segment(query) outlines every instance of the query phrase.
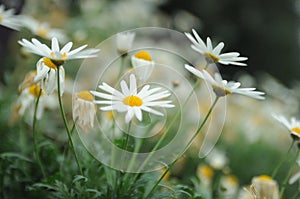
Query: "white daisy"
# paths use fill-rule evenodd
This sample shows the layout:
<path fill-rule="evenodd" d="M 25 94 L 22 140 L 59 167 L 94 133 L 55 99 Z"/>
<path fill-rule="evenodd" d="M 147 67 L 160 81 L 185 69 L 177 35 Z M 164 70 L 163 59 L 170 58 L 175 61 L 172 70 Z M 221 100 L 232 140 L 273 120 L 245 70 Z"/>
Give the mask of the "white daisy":
<path fill-rule="evenodd" d="M 103 98 L 104 100 L 95 101 L 95 104 L 105 105 L 100 108 L 100 110 L 105 111 L 110 111 L 115 110 L 118 112 L 127 112 L 125 118 L 125 122 L 128 123 L 132 120 L 134 116 L 140 121 L 142 121 L 142 110 L 156 115 L 163 116 L 163 113 L 153 109 L 152 107 L 160 107 L 169 108 L 174 107 L 170 100 L 160 100 L 171 95 L 168 91 L 164 91 L 158 92 L 163 88 L 159 87 L 150 89 L 150 85 L 145 85 L 138 93 L 136 79 L 135 75 L 131 74 L 130 77 L 130 83 L 129 87 L 123 79 L 120 84 L 122 92 L 119 91 L 104 83 L 98 87 L 105 92 L 90 91 L 92 94 L 100 98 Z"/>
<path fill-rule="evenodd" d="M 51 28 L 49 24 L 46 22 L 40 22 L 33 18 L 29 16 L 21 16 L 23 26 L 29 29 L 32 33 L 45 39 L 57 38 L 59 42 L 63 42 L 62 43 L 66 42 L 68 38 L 67 37 L 63 30 L 59 29 Z"/>
<path fill-rule="evenodd" d="M 282 124 L 289 130 L 291 135 L 293 139 L 300 140 L 300 121 L 296 120 L 296 118 L 294 117 L 291 118 L 289 122 L 284 116 L 280 115 L 277 115 L 273 114 L 272 116 L 278 121 Z"/>
<path fill-rule="evenodd" d="M 152 58 L 149 52 L 145 51 L 139 51 L 138 53 L 134 54 L 131 58 L 131 62 L 134 69 L 134 71 L 137 76 L 141 81 L 145 81 L 151 76 L 155 63 L 152 59 Z"/>
<path fill-rule="evenodd" d="M 18 17 L 19 16 L 14 15 L 15 11 L 16 10 L 12 9 L 5 10 L 4 5 L 0 5 L 0 25 L 4 26 L 11 29 L 18 30 L 19 30 L 20 26 L 20 21 Z"/>
<path fill-rule="evenodd" d="M 135 33 L 131 32 L 121 32 L 123 33 L 118 33 L 116 37 L 117 48 L 118 52 L 122 55 L 127 55 L 128 51 L 132 48 L 133 41 L 135 37 Z"/>
<path fill-rule="evenodd" d="M 58 66 L 58 67 L 53 63 L 51 59 L 44 57 L 39 60 L 36 65 L 36 69 L 37 73 L 34 79 L 35 82 L 41 81 L 41 87 L 48 95 L 52 94 L 56 89 L 57 91 L 57 70 L 59 70 L 59 76 L 60 88 L 61 90 L 60 95 L 62 96 L 64 89 L 65 71 L 62 65 Z"/>
<path fill-rule="evenodd" d="M 98 49 L 85 49 L 88 45 L 84 45 L 73 50 L 71 50 L 72 46 L 73 46 L 73 42 L 68 42 L 65 46 L 60 49 L 59 44 L 57 38 L 53 37 L 55 38 L 52 38 L 51 49 L 46 45 L 41 43 L 41 42 L 34 38 L 30 41 L 23 39 L 20 41 L 18 41 L 18 43 L 26 48 L 29 52 L 51 59 L 57 66 L 62 65 L 65 61 L 73 59 L 79 59 L 95 57 L 97 56 L 96 53 L 100 50 Z"/>
<path fill-rule="evenodd" d="M 92 128 L 94 125 L 94 119 L 96 114 L 96 110 L 94 102 L 94 98 L 89 91 L 82 91 L 77 93 L 76 92 L 75 96 L 73 112 L 73 117 L 78 120 L 77 121 L 78 126 L 84 129 Z"/>
<path fill-rule="evenodd" d="M 234 93 L 243 95 L 257 99 L 265 99 L 263 95 L 264 95 L 264 92 L 256 91 L 256 88 L 239 88 L 241 84 L 240 82 L 236 82 L 232 81 L 227 82 L 227 81 L 222 79 L 221 75 L 219 73 L 215 73 L 213 78 L 206 70 L 204 70 L 200 71 L 191 66 L 190 66 L 186 64 L 185 67 L 186 69 L 198 77 L 208 82 L 212 87 L 216 95 L 220 97 L 230 94 Z"/>
<path fill-rule="evenodd" d="M 220 64 L 229 65 L 229 64 L 241 66 L 246 66 L 246 64 L 244 63 L 240 63 L 240 61 L 244 61 L 248 59 L 247 57 L 239 57 L 240 53 L 236 52 L 232 52 L 226 53 L 221 54 L 221 50 L 222 50 L 224 46 L 224 42 L 220 42 L 215 48 L 212 47 L 212 43 L 209 37 L 207 37 L 206 45 L 205 43 L 200 37 L 194 29 L 192 31 L 194 35 L 194 37 L 189 33 L 184 33 L 193 44 L 191 46 L 194 50 L 200 53 L 206 57 L 209 62 L 220 63 Z"/>
<path fill-rule="evenodd" d="M 257 198 L 262 198 L 260 199 L 266 198 L 279 199 L 279 190 L 277 182 L 270 177 L 270 176 L 265 175 L 261 175 L 259 176 L 253 177 L 252 181 L 252 185 L 255 191 L 255 194 Z"/>

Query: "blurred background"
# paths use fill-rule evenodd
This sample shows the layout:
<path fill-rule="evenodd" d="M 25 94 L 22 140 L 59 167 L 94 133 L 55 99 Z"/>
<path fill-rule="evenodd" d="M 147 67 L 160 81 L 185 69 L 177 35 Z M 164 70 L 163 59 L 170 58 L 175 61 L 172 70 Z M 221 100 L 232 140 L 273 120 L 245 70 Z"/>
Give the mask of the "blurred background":
<path fill-rule="evenodd" d="M 66 0 L 62 1 L 56 0 L 47 1 L 31 0 L 0 0 L 0 4 L 4 4 L 9 8 L 15 8 L 18 13 L 29 14 L 43 21 L 47 21 L 51 26 L 65 30 L 70 38 L 84 41 L 88 36 L 90 42 L 99 43 L 111 35 L 124 30 L 147 26 L 157 26 L 169 28 L 184 32 L 190 32 L 192 28 L 196 29 L 202 38 L 211 37 L 215 45 L 222 40 L 225 44 L 224 52 L 237 51 L 243 56 L 249 57 L 248 66 L 243 69 L 232 66 L 220 68 L 225 77 L 233 78 L 243 72 L 256 76 L 266 72 L 274 76 L 288 86 L 299 80 L 300 69 L 299 64 L 300 60 L 299 51 L 299 21 L 300 5 L 299 0 L 250 0 L 192 0 L 188 1 L 172 0 L 80 0 Z M 16 32 L 0 27 L 0 38 L 1 78 L 3 82 L 4 71 L 11 71 L 15 64 L 14 60 L 6 56 L 14 50 L 16 38 Z M 6 45 L 10 42 L 15 43 L 11 45 Z M 13 35 L 14 39 L 10 40 Z"/>

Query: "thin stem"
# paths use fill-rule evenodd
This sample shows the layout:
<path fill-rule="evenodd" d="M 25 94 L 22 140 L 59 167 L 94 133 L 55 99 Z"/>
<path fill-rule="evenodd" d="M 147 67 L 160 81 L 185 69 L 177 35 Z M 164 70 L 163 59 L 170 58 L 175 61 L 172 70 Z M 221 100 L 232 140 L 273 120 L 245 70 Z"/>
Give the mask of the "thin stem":
<path fill-rule="evenodd" d="M 287 159 L 289 157 L 288 155 L 290 152 L 295 142 L 294 138 L 286 154 L 277 165 L 274 169 L 271 176 L 273 180 L 277 174 L 279 169 L 282 165 Z"/>
<path fill-rule="evenodd" d="M 60 81 L 59 68 L 57 68 L 57 80 L 58 96 L 59 104 L 61 115 L 63 119 L 63 121 L 68 137 L 69 142 L 73 151 L 77 165 L 81 175 L 83 176 L 83 174 L 79 161 L 75 148 L 73 142 L 72 138 L 71 133 L 68 126 L 66 117 L 63 106 L 61 94 Z"/>
<path fill-rule="evenodd" d="M 121 63 L 118 76 L 118 79 L 121 77 L 124 69 L 124 67 L 125 57 L 128 55 L 122 55 L 121 58 Z"/>
<path fill-rule="evenodd" d="M 40 159 L 38 145 L 37 147 L 37 142 L 38 142 L 37 138 L 38 134 L 37 136 L 36 126 L 36 122 L 37 118 L 36 118 L 38 106 L 41 94 L 42 94 L 42 89 L 40 88 L 38 95 L 36 99 L 34 110 L 33 123 L 33 130 L 34 146 L 34 151 L 36 158 L 38 164 L 41 170 L 43 177 L 46 178 L 46 176 L 45 171 Z"/>
<path fill-rule="evenodd" d="M 130 121 L 128 125 L 128 127 L 125 139 L 123 143 L 122 149 L 128 150 L 127 149 L 127 147 L 129 138 L 130 134 L 129 136 L 130 132 L 131 124 L 133 122 Z"/>
<path fill-rule="evenodd" d="M 192 142 L 193 142 L 195 138 L 199 133 L 208 119 L 212 112 L 219 98 L 220 97 L 216 97 L 213 103 L 205 117 L 203 121 L 199 126 L 197 130 L 190 140 L 185 148 L 185 149 L 182 154 L 179 155 L 167 168 L 163 174 L 155 184 L 150 191 L 146 196 L 145 199 L 149 198 L 152 192 L 155 190 L 158 185 L 168 172 L 178 160 L 188 148 Z"/>
<path fill-rule="evenodd" d="M 298 150 L 294 158 L 293 158 L 291 167 L 290 167 L 288 172 L 284 180 L 280 191 L 280 195 L 279 198 L 282 199 L 283 197 L 284 191 L 285 191 L 288 180 L 289 179 L 292 172 L 293 166 L 293 165 L 296 161 L 298 157 L 300 150 L 299 148 Z"/>

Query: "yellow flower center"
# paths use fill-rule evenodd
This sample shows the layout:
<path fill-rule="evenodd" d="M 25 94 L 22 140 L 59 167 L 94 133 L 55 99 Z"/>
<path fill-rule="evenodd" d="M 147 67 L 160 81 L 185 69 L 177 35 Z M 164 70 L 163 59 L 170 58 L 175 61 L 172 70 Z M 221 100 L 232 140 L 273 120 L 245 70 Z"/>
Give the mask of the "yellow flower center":
<path fill-rule="evenodd" d="M 149 61 L 152 61 L 151 55 L 147 52 L 145 51 L 141 51 L 137 53 L 133 56 L 135 56 L 137 58 Z"/>
<path fill-rule="evenodd" d="M 29 93 L 36 97 L 38 96 L 41 90 L 40 86 L 34 85 L 33 85 L 29 87 Z M 43 92 L 40 94 L 43 95 Z"/>
<path fill-rule="evenodd" d="M 257 179 L 267 182 L 273 181 L 273 180 L 270 176 L 266 175 L 261 175 L 257 177 L 259 178 Z"/>
<path fill-rule="evenodd" d="M 300 128 L 299 127 L 295 127 L 291 129 L 292 131 L 296 133 L 300 136 Z"/>
<path fill-rule="evenodd" d="M 37 31 L 37 35 L 41 36 L 39 37 L 47 38 L 48 34 L 48 30 L 44 27 L 43 26 L 39 26 Z"/>
<path fill-rule="evenodd" d="M 108 119 L 112 120 L 114 117 L 113 111 L 108 111 L 110 112 L 106 112 L 106 115 Z"/>
<path fill-rule="evenodd" d="M 123 103 L 129 106 L 141 106 L 143 103 L 142 99 L 137 96 L 131 95 L 127 97 L 126 96 L 123 100 Z"/>
<path fill-rule="evenodd" d="M 77 97 L 84 100 L 88 101 L 92 101 L 90 102 L 94 101 L 94 98 L 89 91 L 82 91 L 78 93 L 77 92 Z"/>
<path fill-rule="evenodd" d="M 58 60 L 53 60 L 45 57 L 44 59 L 43 57 L 43 60 L 44 64 L 50 68 L 54 69 L 58 69 L 56 68 L 64 64 L 64 61 Z"/>
<path fill-rule="evenodd" d="M 1 14 L 0 16 L 0 22 L 4 21 L 3 20 L 3 18 Z"/>
<path fill-rule="evenodd" d="M 198 171 L 200 175 L 205 177 L 209 179 L 210 179 L 212 178 L 214 173 L 213 169 L 209 166 L 205 165 L 203 165 L 199 167 L 198 170 Z"/>
<path fill-rule="evenodd" d="M 220 59 L 216 56 L 213 54 L 209 52 L 205 52 L 207 53 L 204 53 L 204 57 L 205 55 L 208 59 L 209 58 L 215 62 L 218 62 Z"/>

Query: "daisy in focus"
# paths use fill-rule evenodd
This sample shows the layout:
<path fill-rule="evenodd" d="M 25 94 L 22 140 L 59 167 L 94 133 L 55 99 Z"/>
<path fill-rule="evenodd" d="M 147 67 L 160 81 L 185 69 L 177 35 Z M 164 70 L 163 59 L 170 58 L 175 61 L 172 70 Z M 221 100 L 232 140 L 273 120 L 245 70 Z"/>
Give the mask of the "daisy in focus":
<path fill-rule="evenodd" d="M 246 66 L 245 62 L 244 64 L 239 61 L 244 61 L 248 59 L 247 57 L 239 57 L 240 53 L 236 52 L 232 52 L 226 53 L 221 54 L 221 50 L 222 50 L 224 46 L 224 42 L 220 42 L 214 49 L 210 38 L 208 36 L 207 38 L 206 45 L 205 43 L 200 37 L 197 32 L 193 29 L 192 31 L 194 35 L 194 37 L 189 33 L 184 33 L 193 44 L 191 45 L 192 49 L 193 49 L 198 52 L 205 56 L 205 57 L 208 62 L 224 64 L 225 65 L 229 65 L 229 64 L 233 65 L 242 66 Z"/>
<path fill-rule="evenodd" d="M 57 38 L 59 42 L 63 42 L 62 43 L 66 42 L 68 38 L 67 37 L 63 30 L 54 28 L 51 28 L 49 24 L 46 22 L 40 22 L 33 18 L 29 16 L 20 16 L 21 20 L 22 18 L 22 23 L 24 27 L 28 28 L 33 34 L 43 38 L 46 39 Z"/>
<path fill-rule="evenodd" d="M 97 97 L 104 99 L 105 100 L 97 100 L 93 103 L 103 105 L 99 110 L 106 111 L 111 111 L 115 110 L 118 112 L 126 112 L 125 118 L 125 122 L 128 123 L 132 120 L 134 116 L 140 121 L 142 121 L 142 111 L 148 112 L 159 116 L 163 116 L 163 113 L 153 109 L 153 107 L 157 107 L 170 108 L 174 107 L 171 100 L 161 100 L 172 95 L 167 91 L 159 91 L 163 88 L 159 87 L 150 89 L 150 85 L 145 85 L 138 93 L 137 88 L 137 84 L 135 75 L 131 73 L 129 87 L 123 79 L 120 84 L 122 92 L 119 91 L 104 83 L 98 87 L 105 92 L 89 91 Z"/>
<path fill-rule="evenodd" d="M 294 117 L 291 118 L 289 122 L 288 119 L 281 115 L 273 115 L 275 114 L 271 115 L 278 121 L 282 124 L 289 130 L 291 135 L 294 140 L 300 140 L 300 121 L 296 120 L 296 118 Z"/>
<path fill-rule="evenodd" d="M 21 25 L 18 16 L 14 15 L 15 12 L 14 9 L 11 9 L 5 10 L 4 5 L 0 5 L 0 25 L 1 25 L 14 30 L 19 30 Z"/>
<path fill-rule="evenodd" d="M 139 51 L 131 57 L 131 62 L 134 69 L 134 71 L 137 76 L 141 81 L 145 81 L 151 76 L 155 63 L 152 59 L 152 58 L 149 52 L 145 51 Z"/>
<path fill-rule="evenodd" d="M 185 67 L 188 71 L 192 73 L 198 77 L 206 81 L 211 85 L 215 93 L 218 97 L 221 97 L 226 95 L 235 93 L 238 94 L 247 96 L 255 99 L 259 99 L 261 100 L 266 98 L 262 95 L 266 94 L 264 92 L 256 91 L 256 88 L 239 88 L 241 85 L 241 83 L 232 81 L 227 82 L 227 81 L 222 79 L 221 75 L 219 73 L 215 73 L 213 77 L 205 70 L 200 71 L 191 66 L 186 64 Z"/>
<path fill-rule="evenodd" d="M 82 91 L 75 94 L 74 105 L 73 116 L 76 120 L 77 118 L 77 123 L 82 129 L 86 129 L 91 128 L 94 126 L 94 119 L 96 114 L 96 110 L 94 102 L 94 98 L 89 91 Z"/>
<path fill-rule="evenodd" d="M 64 94 L 63 93 L 65 72 L 63 66 L 63 65 L 67 60 L 76 59 L 88 58 L 97 57 L 96 53 L 100 50 L 98 49 L 85 49 L 88 45 L 84 45 L 73 50 L 71 50 L 73 43 L 69 42 L 64 46 L 60 50 L 59 44 L 57 38 L 52 38 L 51 49 L 46 45 L 41 43 L 37 39 L 33 38 L 30 43 L 27 39 L 23 39 L 18 43 L 31 53 L 39 55 L 43 57 L 38 61 L 36 66 L 37 70 L 37 74 L 35 78 L 35 82 L 41 81 L 41 87 L 48 95 L 52 94 L 57 87 L 57 76 L 59 76 L 60 87 L 61 89 L 60 95 Z"/>
<path fill-rule="evenodd" d="M 131 32 L 124 32 L 122 33 L 118 33 L 116 37 L 117 49 L 120 54 L 124 56 L 128 54 L 129 51 L 132 47 L 133 41 L 135 37 L 135 33 Z"/>

